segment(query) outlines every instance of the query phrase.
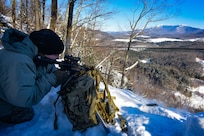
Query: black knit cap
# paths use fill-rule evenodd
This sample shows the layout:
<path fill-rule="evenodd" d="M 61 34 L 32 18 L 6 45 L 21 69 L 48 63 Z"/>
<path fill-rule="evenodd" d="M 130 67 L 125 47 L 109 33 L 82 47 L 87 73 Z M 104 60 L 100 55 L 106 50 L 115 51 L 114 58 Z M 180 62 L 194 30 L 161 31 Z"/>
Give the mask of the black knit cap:
<path fill-rule="evenodd" d="M 60 54 L 62 53 L 64 49 L 64 45 L 62 41 L 58 35 L 53 31 L 49 29 L 42 29 L 38 31 L 33 31 L 29 36 L 29 37 L 32 41 L 38 48 L 38 52 L 49 55 L 54 54 Z"/>

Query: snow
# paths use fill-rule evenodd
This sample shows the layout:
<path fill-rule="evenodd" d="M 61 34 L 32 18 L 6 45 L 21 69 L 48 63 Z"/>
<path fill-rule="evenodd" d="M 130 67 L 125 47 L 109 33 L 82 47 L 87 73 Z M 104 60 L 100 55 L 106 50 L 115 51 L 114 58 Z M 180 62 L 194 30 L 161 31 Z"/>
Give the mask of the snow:
<path fill-rule="evenodd" d="M 129 41 L 129 39 L 115 39 L 112 41 L 120 42 L 124 42 L 128 43 Z M 135 42 L 133 41 L 137 41 L 139 40 L 135 40 L 135 39 L 131 41 Z"/>
<path fill-rule="evenodd" d="M 144 60 L 139 60 L 140 62 L 145 63 L 151 63 L 151 59 L 142 59 Z"/>
<path fill-rule="evenodd" d="M 204 38 L 195 38 L 191 39 L 189 39 L 187 40 L 193 42 L 196 41 L 204 42 Z"/>
<path fill-rule="evenodd" d="M 151 38 L 153 39 L 148 39 L 148 42 L 159 43 L 159 42 L 170 41 L 184 41 L 180 39 L 170 38 Z"/>
<path fill-rule="evenodd" d="M 4 15 L 0 14 L 0 22 L 1 22 L 5 24 L 10 27 L 13 27 L 11 23 L 9 22 L 12 22 L 12 18 Z M 0 30 L 3 31 L 3 29 Z"/>
<path fill-rule="evenodd" d="M 187 39 L 183 39 L 169 38 L 164 38 L 166 37 L 160 38 L 151 38 L 148 36 L 143 35 L 141 36 L 137 36 L 139 37 L 146 38 L 144 40 L 151 43 L 157 43 L 169 41 L 170 42 L 174 42 L 178 41 L 183 42 L 181 41 L 185 42 L 184 41 L 196 42 L 196 41 L 200 42 L 204 42 L 204 38 L 199 38 Z M 112 41 L 125 42 L 127 42 L 125 43 L 129 42 L 129 39 L 115 39 Z M 139 41 L 141 40 L 137 40 L 135 39 L 132 41 Z"/>
<path fill-rule="evenodd" d="M 136 37 L 146 38 L 150 38 L 150 36 L 144 35 L 140 35 Z"/>
<path fill-rule="evenodd" d="M 200 59 L 201 58 L 196 58 L 195 61 L 199 63 L 203 66 L 203 71 L 202 75 L 204 75 L 204 60 Z"/>
<path fill-rule="evenodd" d="M 126 133 L 121 131 L 118 121 L 115 125 L 108 125 L 109 133 L 107 133 L 101 124 L 98 125 L 92 128 L 88 128 L 85 132 L 78 132 L 80 131 L 72 132 L 72 125 L 69 121 L 66 116 L 63 112 L 63 107 L 59 99 L 57 103 L 55 108 L 53 104 L 57 97 L 57 92 L 60 88 L 52 88 L 50 92 L 46 95 L 40 103 L 33 107 L 35 112 L 35 116 L 31 121 L 15 125 L 12 125 L 0 123 L 0 135 L 3 136 L 48 136 L 46 135 L 53 136 L 110 136 L 203 136 L 204 132 L 204 112 L 194 114 L 186 111 L 177 109 L 164 107 L 155 100 L 149 100 L 142 97 L 130 91 L 116 88 L 109 86 L 110 92 L 111 90 L 111 95 L 117 98 L 113 100 L 120 110 L 119 113 L 127 120 L 128 124 L 128 132 Z M 58 129 L 54 131 L 54 125 L 53 127 L 55 109 L 58 117 L 57 125 L 58 123 Z M 158 106 L 148 106 L 145 104 L 150 104 L 152 103 L 157 103 Z"/>

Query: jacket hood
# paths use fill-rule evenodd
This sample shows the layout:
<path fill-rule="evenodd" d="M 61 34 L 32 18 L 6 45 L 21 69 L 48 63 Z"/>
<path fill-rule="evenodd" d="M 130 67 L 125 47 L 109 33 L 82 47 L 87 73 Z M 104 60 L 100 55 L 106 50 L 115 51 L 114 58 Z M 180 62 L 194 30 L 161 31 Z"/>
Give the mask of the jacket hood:
<path fill-rule="evenodd" d="M 7 29 L 4 34 L 1 40 L 2 40 L 2 44 L 4 48 L 4 49 L 15 52 L 19 53 L 24 54 L 32 58 L 36 55 L 37 55 L 38 48 L 37 50 L 37 48 L 29 38 L 30 37 L 26 34 L 15 29 Z"/>

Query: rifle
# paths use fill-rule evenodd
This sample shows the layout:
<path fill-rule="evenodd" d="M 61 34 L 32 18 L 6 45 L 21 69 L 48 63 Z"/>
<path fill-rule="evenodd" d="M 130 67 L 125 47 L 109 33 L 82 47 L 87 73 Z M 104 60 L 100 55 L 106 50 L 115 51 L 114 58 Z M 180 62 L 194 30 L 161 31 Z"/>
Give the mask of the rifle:
<path fill-rule="evenodd" d="M 63 61 L 59 61 L 51 59 L 48 58 L 40 55 L 36 55 L 33 60 L 35 60 L 33 61 L 37 64 L 57 64 L 59 66 L 60 70 L 64 71 L 79 72 L 83 70 L 83 71 L 87 71 L 93 69 L 93 67 L 89 67 L 85 65 L 80 65 L 79 63 L 81 59 L 78 57 L 74 57 L 71 55 L 65 55 L 64 59 Z"/>

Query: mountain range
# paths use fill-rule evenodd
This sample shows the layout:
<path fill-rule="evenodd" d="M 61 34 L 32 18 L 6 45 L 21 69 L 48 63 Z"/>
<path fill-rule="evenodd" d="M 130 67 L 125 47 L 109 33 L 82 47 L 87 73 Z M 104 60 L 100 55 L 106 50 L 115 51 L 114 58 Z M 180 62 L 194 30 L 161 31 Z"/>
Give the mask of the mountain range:
<path fill-rule="evenodd" d="M 142 35 L 153 37 L 159 37 L 176 38 L 182 39 L 189 38 L 203 38 L 204 36 L 204 29 L 197 28 L 189 26 L 179 25 L 159 25 L 159 26 L 148 28 L 147 28 L 143 31 Z M 130 33 L 130 31 L 124 31 L 122 32 L 107 32 L 110 34 L 115 37 L 122 36 L 127 36 L 128 33 Z"/>

